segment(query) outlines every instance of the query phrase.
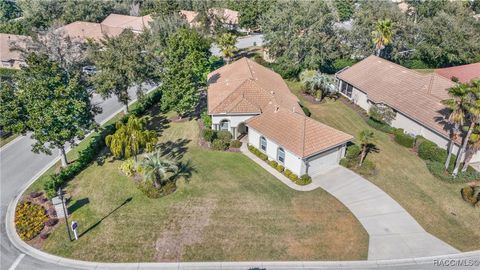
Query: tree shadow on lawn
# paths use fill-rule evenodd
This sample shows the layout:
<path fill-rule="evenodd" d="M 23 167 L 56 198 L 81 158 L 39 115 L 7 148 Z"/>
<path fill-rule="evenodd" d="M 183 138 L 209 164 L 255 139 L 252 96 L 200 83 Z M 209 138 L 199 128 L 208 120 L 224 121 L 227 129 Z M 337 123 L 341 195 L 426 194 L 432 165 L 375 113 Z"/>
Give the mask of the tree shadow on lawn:
<path fill-rule="evenodd" d="M 67 208 L 69 210 L 67 211 L 70 215 L 71 214 L 85 205 L 90 203 L 89 199 L 88 198 L 84 198 L 82 199 L 76 200 L 72 205 Z"/>
<path fill-rule="evenodd" d="M 175 141 L 169 141 L 161 143 L 157 146 L 157 150 L 161 151 L 162 155 L 162 156 L 175 160 L 180 160 L 184 155 L 187 151 L 188 149 L 187 145 L 192 140 L 186 139 L 178 139 Z"/>
<path fill-rule="evenodd" d="M 158 104 L 151 109 L 149 113 L 151 116 L 150 120 L 149 120 L 147 125 L 147 129 L 156 131 L 158 133 L 159 137 L 163 131 L 169 127 L 168 122 L 169 124 L 169 121 L 162 112 Z"/>
<path fill-rule="evenodd" d="M 80 238 L 99 225 L 100 225 L 101 222 L 107 218 L 112 214 L 129 202 L 132 201 L 132 197 L 130 197 L 126 199 L 122 204 L 118 206 L 106 215 L 103 217 L 98 221 L 83 232 L 79 235 L 79 239 Z"/>

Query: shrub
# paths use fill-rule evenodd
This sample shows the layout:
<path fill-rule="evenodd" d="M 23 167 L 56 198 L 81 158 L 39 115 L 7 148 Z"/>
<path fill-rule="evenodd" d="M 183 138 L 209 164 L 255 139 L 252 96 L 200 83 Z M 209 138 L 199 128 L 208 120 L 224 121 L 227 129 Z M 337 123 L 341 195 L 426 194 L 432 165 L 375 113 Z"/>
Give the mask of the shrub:
<path fill-rule="evenodd" d="M 268 156 L 265 154 L 259 151 L 258 150 L 259 155 L 258 153 L 258 157 L 264 161 L 267 161 L 268 160 Z"/>
<path fill-rule="evenodd" d="M 213 140 L 217 138 L 217 132 L 211 129 L 204 129 L 203 132 L 203 136 L 204 140 L 208 142 L 212 142 Z"/>
<path fill-rule="evenodd" d="M 297 184 L 302 185 L 306 185 L 311 183 L 312 181 L 311 177 L 309 175 L 305 174 L 300 177 L 300 178 L 297 182 Z"/>
<path fill-rule="evenodd" d="M 339 58 L 334 61 L 332 66 L 333 68 L 333 72 L 337 72 L 341 70 L 346 67 L 351 66 L 357 62 L 356 60 L 348 58 Z"/>
<path fill-rule="evenodd" d="M 126 176 L 131 177 L 136 173 L 136 167 L 135 163 L 133 159 L 129 159 L 125 161 L 120 165 L 121 172 L 122 171 Z"/>
<path fill-rule="evenodd" d="M 48 219 L 45 223 L 45 225 L 51 227 L 55 226 L 58 222 L 58 219 L 56 218 L 52 218 Z"/>
<path fill-rule="evenodd" d="M 296 174 L 292 173 L 287 177 L 293 182 L 296 183 L 299 181 L 299 178 Z"/>
<path fill-rule="evenodd" d="M 240 148 L 242 144 L 242 142 L 238 140 L 232 140 L 230 143 L 230 147 L 233 148 Z"/>
<path fill-rule="evenodd" d="M 403 129 L 397 129 L 394 134 L 395 142 L 405 147 L 412 148 L 414 145 L 415 138 L 403 132 Z"/>
<path fill-rule="evenodd" d="M 475 192 L 474 187 L 468 186 L 461 189 L 461 195 L 463 200 L 473 205 L 474 205 L 478 202 L 480 198 L 475 198 L 474 193 Z"/>
<path fill-rule="evenodd" d="M 476 171 L 472 170 L 468 170 L 465 172 L 459 172 L 457 176 L 453 177 L 450 171 L 445 170 L 443 162 L 433 161 L 427 161 L 427 167 L 432 174 L 433 175 L 437 178 L 443 181 L 454 183 L 457 182 L 457 183 L 462 182 L 467 182 L 479 179 L 480 177 L 480 173 Z"/>
<path fill-rule="evenodd" d="M 439 162 L 445 162 L 448 154 L 446 150 L 439 147 L 434 143 L 428 140 L 425 140 L 419 144 L 417 152 L 419 157 L 425 160 Z M 455 160 L 454 158 L 451 159 Z"/>
<path fill-rule="evenodd" d="M 291 178 L 289 177 L 293 174 L 292 173 L 289 169 L 285 169 L 284 175 L 288 178 Z"/>
<path fill-rule="evenodd" d="M 347 147 L 346 155 L 345 155 L 347 159 L 352 160 L 357 159 L 359 156 L 361 152 L 361 148 L 357 145 L 354 144 Z"/>
<path fill-rule="evenodd" d="M 147 181 L 145 182 L 140 182 L 137 184 L 137 188 L 149 198 L 152 199 L 159 198 L 161 193 L 161 190 L 156 188 L 153 184 L 152 182 Z"/>
<path fill-rule="evenodd" d="M 221 151 L 225 151 L 229 146 L 228 142 L 222 141 L 224 140 L 216 139 L 212 141 L 211 148 L 214 150 Z"/>
<path fill-rule="evenodd" d="M 44 193 L 42 192 L 33 192 L 29 194 L 29 197 L 33 199 L 34 198 L 36 198 L 42 195 Z"/>
<path fill-rule="evenodd" d="M 217 134 L 217 139 L 227 142 L 230 142 L 232 139 L 232 134 L 230 132 L 226 131 L 218 131 Z"/>
<path fill-rule="evenodd" d="M 44 207 L 40 205 L 29 202 L 21 202 L 17 207 L 15 213 L 15 223 L 17 232 L 22 240 L 27 241 L 32 239 L 38 235 L 43 229 L 48 218 Z"/>
<path fill-rule="evenodd" d="M 392 120 L 396 118 L 396 113 L 389 107 L 385 105 L 374 105 L 370 107 L 369 112 L 369 116 L 374 120 L 380 123 L 384 123 L 385 124 L 390 125 Z"/>
<path fill-rule="evenodd" d="M 275 161 L 273 160 L 269 160 L 271 161 L 268 161 L 268 164 L 272 167 L 276 169 L 276 168 L 278 165 L 279 164 Z"/>
<path fill-rule="evenodd" d="M 357 168 L 357 172 L 362 175 L 365 176 L 370 176 L 375 174 L 376 168 L 376 164 L 369 160 L 364 160 L 361 166 Z"/>
<path fill-rule="evenodd" d="M 201 113 L 201 119 L 203 123 L 206 128 L 211 129 L 212 125 L 212 119 L 210 115 L 208 115 L 207 111 L 205 111 Z"/>
<path fill-rule="evenodd" d="M 392 134 L 394 130 L 394 128 L 385 123 L 380 122 L 372 118 L 368 118 L 366 121 L 367 124 L 372 127 L 380 131 Z"/>
<path fill-rule="evenodd" d="M 279 164 L 278 164 L 276 168 L 277 171 L 282 172 L 283 172 L 285 168 L 284 167 L 283 165 Z"/>

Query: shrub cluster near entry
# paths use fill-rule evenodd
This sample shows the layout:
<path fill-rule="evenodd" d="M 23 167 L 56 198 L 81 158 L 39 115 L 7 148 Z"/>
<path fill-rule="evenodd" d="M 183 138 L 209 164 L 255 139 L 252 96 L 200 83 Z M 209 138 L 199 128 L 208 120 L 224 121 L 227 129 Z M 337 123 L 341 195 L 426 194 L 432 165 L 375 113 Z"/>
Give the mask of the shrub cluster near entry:
<path fill-rule="evenodd" d="M 415 138 L 407 134 L 405 134 L 403 129 L 396 129 L 394 133 L 395 142 L 405 147 L 411 148 L 414 146 Z"/>
<path fill-rule="evenodd" d="M 43 188 L 48 198 L 52 198 L 56 196 L 57 190 L 67 182 L 72 179 L 89 165 L 96 158 L 98 154 L 105 146 L 105 137 L 116 132 L 115 122 L 104 127 L 89 140 L 87 147 L 79 152 L 79 157 L 74 163 L 69 165 L 58 173 L 53 174 L 44 184 Z M 139 116 L 143 115 L 144 113 L 161 99 L 161 91 L 157 88 L 138 103 L 138 107 L 132 109 L 129 114 L 123 117 L 120 121 L 126 121 L 130 115 Z"/>

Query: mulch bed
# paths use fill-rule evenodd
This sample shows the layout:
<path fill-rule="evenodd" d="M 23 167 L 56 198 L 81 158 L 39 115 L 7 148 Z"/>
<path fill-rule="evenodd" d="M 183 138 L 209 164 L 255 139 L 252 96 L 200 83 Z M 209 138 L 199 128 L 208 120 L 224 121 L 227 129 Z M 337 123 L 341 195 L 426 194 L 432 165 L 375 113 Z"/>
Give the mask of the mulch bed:
<path fill-rule="evenodd" d="M 21 201 L 25 202 L 26 201 L 43 206 L 46 210 L 46 213 L 49 219 L 57 219 L 57 223 L 53 226 L 49 226 L 45 225 L 41 233 L 31 240 L 27 241 L 28 244 L 36 248 L 41 248 L 45 240 L 58 225 L 60 220 L 58 220 L 56 211 L 51 201 L 46 196 L 43 192 L 33 192 L 23 196 Z M 45 239 L 42 239 L 43 236 Z"/>

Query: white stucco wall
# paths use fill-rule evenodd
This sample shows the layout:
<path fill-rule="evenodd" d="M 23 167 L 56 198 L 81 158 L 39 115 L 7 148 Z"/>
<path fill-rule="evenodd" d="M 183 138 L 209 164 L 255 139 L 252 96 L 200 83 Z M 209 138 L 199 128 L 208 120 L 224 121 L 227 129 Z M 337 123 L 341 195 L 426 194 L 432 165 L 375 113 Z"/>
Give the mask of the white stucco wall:
<path fill-rule="evenodd" d="M 338 164 L 340 160 L 345 155 L 346 144 L 344 144 L 334 148 L 318 154 L 314 156 L 310 157 L 305 161 L 306 171 L 310 176 L 320 173 Z"/>
<path fill-rule="evenodd" d="M 212 115 L 212 125 L 218 124 L 223 120 L 228 120 L 229 122 L 229 128 L 232 127 L 237 127 L 240 123 L 244 122 L 250 118 L 256 116 L 256 114 L 245 114 L 243 115 Z"/>
<path fill-rule="evenodd" d="M 299 176 L 303 175 L 306 169 L 305 165 L 302 159 L 294 154 L 284 147 L 282 147 L 285 152 L 285 161 L 283 165 L 286 169 L 288 169 Z M 280 146 L 278 144 L 267 137 L 265 137 L 267 141 L 267 149 L 265 153 L 270 160 L 274 160 L 278 162 L 277 157 L 277 151 Z M 261 134 L 257 131 L 249 127 L 248 136 L 248 140 L 251 145 L 260 150 L 261 150 L 260 145 L 260 138 Z"/>
<path fill-rule="evenodd" d="M 353 86 L 352 95 L 352 101 L 357 105 L 364 109 L 364 110 L 368 112 L 370 108 L 371 104 L 368 100 L 367 95 L 354 87 Z"/>

